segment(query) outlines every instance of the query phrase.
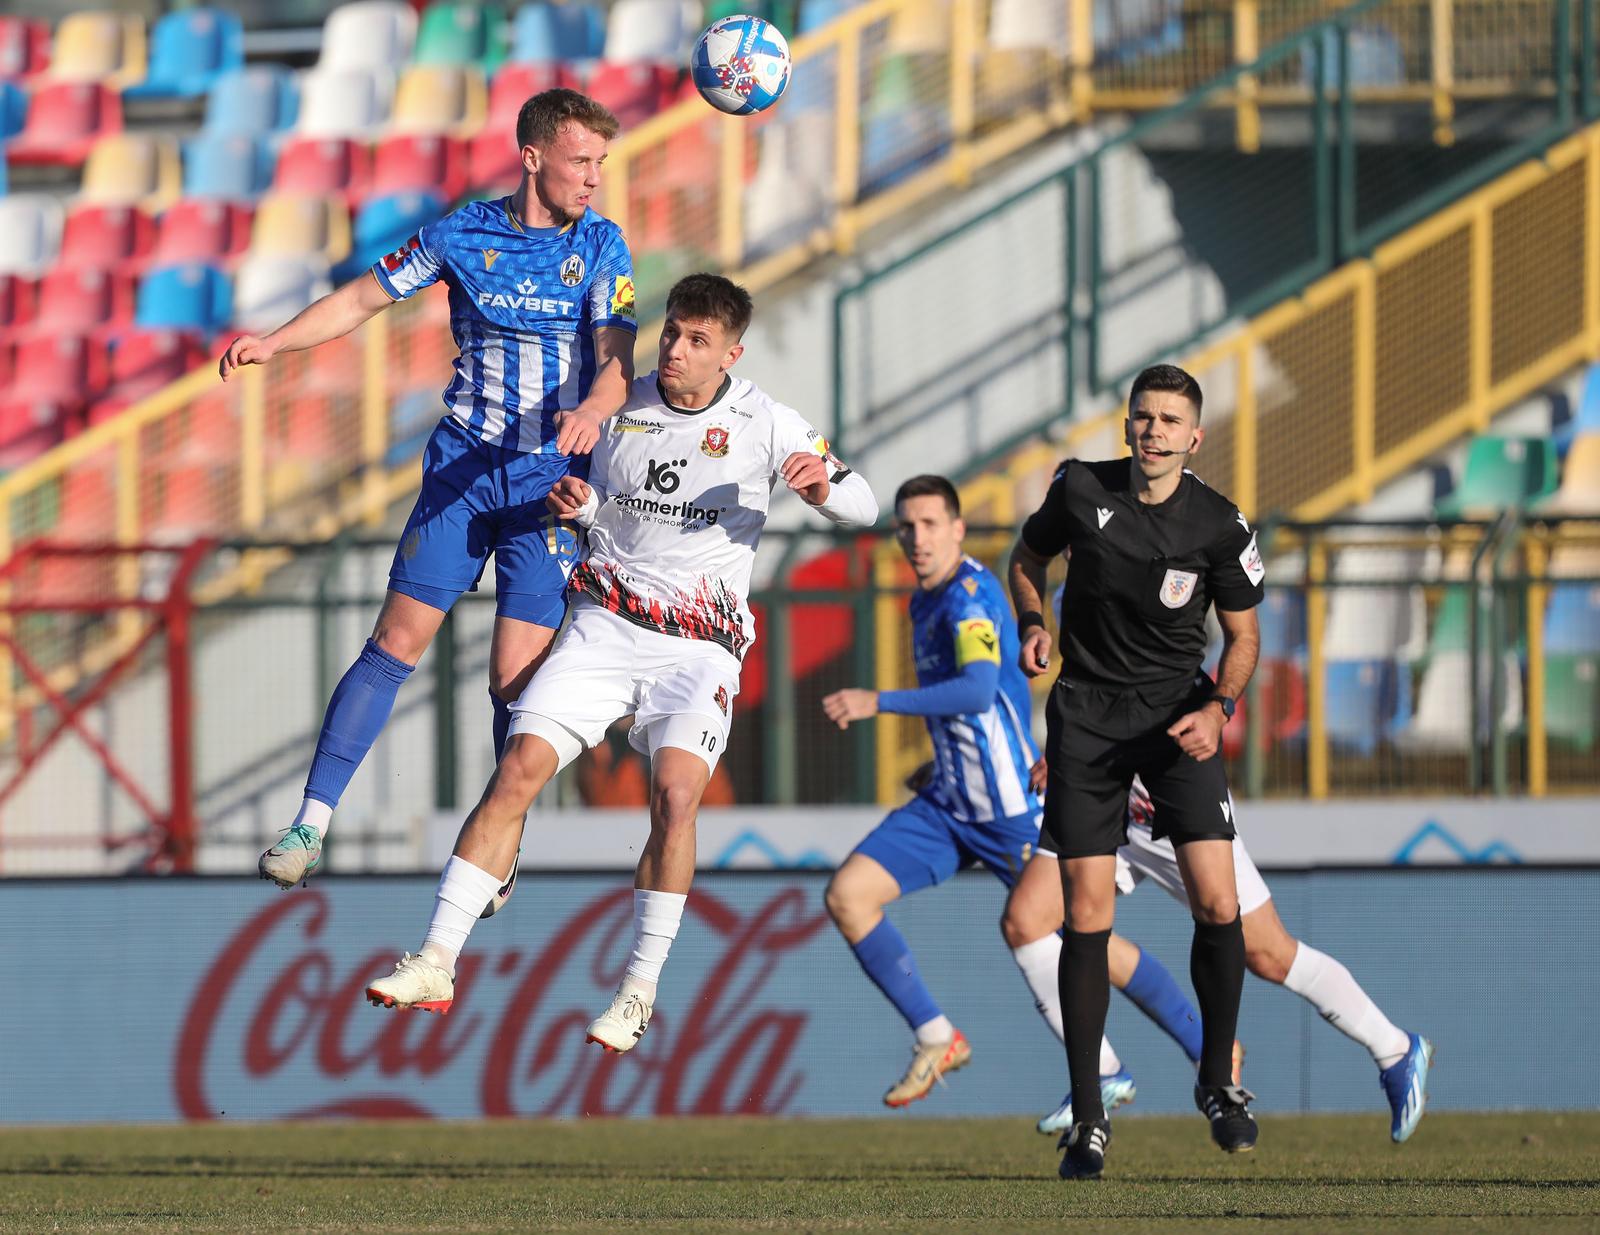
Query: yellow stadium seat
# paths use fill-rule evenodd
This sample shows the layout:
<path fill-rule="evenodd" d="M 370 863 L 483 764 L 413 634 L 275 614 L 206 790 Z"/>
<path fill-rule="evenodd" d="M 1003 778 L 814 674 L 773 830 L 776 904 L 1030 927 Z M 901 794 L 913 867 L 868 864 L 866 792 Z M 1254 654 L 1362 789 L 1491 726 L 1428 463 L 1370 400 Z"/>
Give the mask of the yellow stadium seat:
<path fill-rule="evenodd" d="M 351 245 L 351 229 L 348 211 L 340 199 L 333 196 L 287 193 L 278 193 L 262 198 L 255 215 L 250 252 L 252 256 L 318 256 L 333 265 L 349 255 Z"/>
<path fill-rule="evenodd" d="M 181 195 L 182 181 L 181 161 L 177 141 L 170 136 L 145 133 L 118 133 L 101 138 L 91 149 L 84 167 L 82 190 L 83 200 L 98 204 L 140 206 L 152 212 L 160 212 Z"/>
<path fill-rule="evenodd" d="M 74 12 L 63 19 L 55 34 L 49 75 L 57 80 L 99 82 L 116 89 L 144 80 L 146 73 L 146 31 L 142 16 L 108 11 Z"/>
<path fill-rule="evenodd" d="M 1600 433 L 1583 433 L 1573 440 L 1562 469 L 1559 488 L 1540 508 L 1543 513 L 1577 515 L 1600 515 Z"/>
<path fill-rule="evenodd" d="M 389 130 L 397 134 L 448 134 L 463 138 L 475 136 L 483 127 L 487 113 L 487 88 L 482 69 L 475 65 L 414 65 L 406 70 L 399 83 Z"/>

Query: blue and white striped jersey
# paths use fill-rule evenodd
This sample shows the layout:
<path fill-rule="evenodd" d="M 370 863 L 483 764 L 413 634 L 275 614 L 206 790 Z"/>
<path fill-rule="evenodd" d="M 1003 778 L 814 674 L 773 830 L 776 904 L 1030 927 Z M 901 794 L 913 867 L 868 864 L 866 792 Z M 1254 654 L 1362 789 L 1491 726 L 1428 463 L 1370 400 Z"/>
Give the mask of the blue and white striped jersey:
<path fill-rule="evenodd" d="M 1039 753 L 1031 735 L 1032 704 L 1026 680 L 1019 666 L 1020 637 L 1010 607 L 997 578 L 976 560 L 966 556 L 948 583 L 933 592 L 914 592 L 910 604 L 918 685 L 931 686 L 959 675 L 965 665 L 979 658 L 999 663 L 999 686 L 988 708 L 977 714 L 926 717 L 935 752 L 933 776 L 921 793 L 961 822 L 976 823 L 1038 814 L 1042 803 L 1029 786 L 1029 772 Z"/>
<path fill-rule="evenodd" d="M 588 393 L 597 372 L 593 333 L 598 326 L 636 330 L 635 297 L 630 253 L 618 226 L 589 209 L 576 223 L 559 229 L 528 229 L 513 215 L 510 198 L 473 202 L 425 227 L 402 247 L 375 263 L 371 271 L 388 295 L 399 301 L 442 279 L 448 286 L 452 330 L 459 354 L 443 398 L 447 410 L 482 441 L 534 454 L 554 449 L 556 412 L 575 408 Z"/>

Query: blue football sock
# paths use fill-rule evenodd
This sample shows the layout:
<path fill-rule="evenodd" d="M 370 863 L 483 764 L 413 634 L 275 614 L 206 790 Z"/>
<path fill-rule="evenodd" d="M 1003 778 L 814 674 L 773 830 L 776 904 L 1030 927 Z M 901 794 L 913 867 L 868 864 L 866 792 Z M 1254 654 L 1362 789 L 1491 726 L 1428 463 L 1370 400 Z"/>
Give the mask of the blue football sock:
<path fill-rule="evenodd" d="M 384 727 L 399 690 L 414 668 L 384 651 L 369 639 L 360 655 L 341 680 L 329 702 L 308 777 L 304 795 L 336 807 L 353 774 Z"/>
<path fill-rule="evenodd" d="M 872 931 L 851 947 L 863 969 L 905 1019 L 912 1030 L 942 1015 L 939 1007 L 921 979 L 916 963 L 904 938 L 885 916 Z"/>
<path fill-rule="evenodd" d="M 493 707 L 493 746 L 497 765 L 503 753 L 508 738 L 511 719 L 510 705 L 491 690 L 491 699 Z"/>
<path fill-rule="evenodd" d="M 1123 993 L 1178 1043 L 1192 1062 L 1199 1062 L 1202 1048 L 1202 1027 L 1199 1015 L 1167 969 L 1148 951 L 1141 949 L 1139 962 Z"/>

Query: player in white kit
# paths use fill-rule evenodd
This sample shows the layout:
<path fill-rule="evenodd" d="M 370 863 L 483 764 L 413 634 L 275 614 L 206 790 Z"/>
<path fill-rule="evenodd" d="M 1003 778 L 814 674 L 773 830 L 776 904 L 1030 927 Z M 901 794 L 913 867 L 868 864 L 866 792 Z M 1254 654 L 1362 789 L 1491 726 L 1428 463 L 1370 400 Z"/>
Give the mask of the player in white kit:
<path fill-rule="evenodd" d="M 571 578 L 569 619 L 549 658 L 514 705 L 507 747 L 482 799 L 469 817 L 441 879 L 424 946 L 366 990 L 374 1004 L 445 1012 L 453 1001 L 453 969 L 470 931 L 515 858 L 524 814 L 545 784 L 579 753 L 598 744 L 613 721 L 632 713 L 631 743 L 651 759 L 651 830 L 636 871 L 634 951 L 611 1007 L 588 1026 L 587 1038 L 617 1053 L 631 1049 L 648 1025 L 663 964 L 680 922 L 695 867 L 695 822 L 701 797 L 726 744 L 742 661 L 756 635 L 746 596 L 772 490 L 780 479 L 833 524 L 869 527 L 879 514 L 867 481 L 836 460 L 823 436 L 794 411 L 726 372 L 739 358 L 752 309 L 748 293 L 723 277 L 701 274 L 682 279 L 669 294 L 656 371 L 636 380 L 620 413 L 607 423 L 593 453 L 589 482 L 563 477 L 547 499 L 551 511 L 586 528 L 587 547 Z"/>

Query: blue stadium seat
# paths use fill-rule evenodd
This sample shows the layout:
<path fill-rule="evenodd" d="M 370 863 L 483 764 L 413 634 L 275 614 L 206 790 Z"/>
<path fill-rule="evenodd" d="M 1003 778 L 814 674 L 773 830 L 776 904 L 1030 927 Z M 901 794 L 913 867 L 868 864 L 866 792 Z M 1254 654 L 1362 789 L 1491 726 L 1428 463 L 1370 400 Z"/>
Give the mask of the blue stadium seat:
<path fill-rule="evenodd" d="M 1600 363 L 1590 366 L 1585 376 L 1577 408 L 1569 420 L 1555 428 L 1552 435 L 1560 455 L 1564 458 L 1575 438 L 1586 433 L 1600 433 Z"/>
<path fill-rule="evenodd" d="M 1258 612 L 1261 641 L 1261 655 L 1263 659 L 1291 660 L 1304 653 L 1306 646 L 1305 611 L 1304 596 L 1299 590 L 1285 588 L 1268 588 Z"/>
<path fill-rule="evenodd" d="M 257 65 L 223 73 L 212 83 L 207 99 L 204 131 L 229 135 L 265 135 L 283 131 L 293 126 L 298 116 L 298 90 L 290 71 L 280 65 Z"/>
<path fill-rule="evenodd" d="M 1557 583 L 1551 589 L 1544 627 L 1544 642 L 1546 655 L 1578 655 L 1600 653 L 1600 583 Z"/>
<path fill-rule="evenodd" d="M 25 124 L 28 105 L 28 95 L 19 85 L 11 81 L 0 81 L 0 142 L 7 140 L 21 132 Z"/>
<path fill-rule="evenodd" d="M 156 24 L 152 33 L 149 67 L 145 81 L 127 89 L 123 96 L 135 98 L 195 98 L 205 95 L 218 75 L 243 66 L 243 31 L 238 16 L 216 8 L 195 8 L 166 13 Z"/>
<path fill-rule="evenodd" d="M 229 323 L 232 310 L 232 292 L 230 280 L 222 271 L 203 263 L 186 263 L 151 271 L 138 287 L 135 322 L 138 327 L 186 329 L 207 335 L 213 334 Z"/>
<path fill-rule="evenodd" d="M 1365 26 L 1350 29 L 1348 36 L 1350 55 L 1349 82 L 1352 87 L 1399 86 L 1405 84 L 1406 76 L 1402 51 L 1394 34 L 1380 27 Z M 1340 65 L 1340 41 L 1336 31 L 1328 30 L 1322 42 L 1325 81 L 1330 89 L 1337 84 Z M 1302 84 L 1311 85 L 1315 70 L 1315 51 L 1309 39 L 1302 47 L 1300 57 Z"/>
<path fill-rule="evenodd" d="M 796 33 L 803 34 L 822 28 L 850 9 L 855 7 L 857 0 L 800 0 Z"/>
<path fill-rule="evenodd" d="M 597 59 L 602 55 L 606 29 L 604 15 L 597 9 L 585 3 L 555 4 L 536 2 L 524 6 L 518 10 L 513 21 L 509 61 L 515 63 L 541 64 Z"/>
<path fill-rule="evenodd" d="M 270 188 L 274 166 L 273 152 L 265 138 L 249 134 L 229 135 L 211 131 L 186 142 L 183 152 L 183 191 L 186 196 L 227 198 L 233 200 L 252 200 Z"/>
<path fill-rule="evenodd" d="M 334 272 L 336 284 L 355 277 L 386 253 L 396 250 L 424 225 L 443 216 L 446 205 L 440 196 L 428 192 L 408 192 L 373 198 L 361 208 L 354 222 L 351 254 Z"/>
<path fill-rule="evenodd" d="M 1333 661 L 1326 665 L 1325 721 L 1328 740 L 1337 747 L 1363 755 L 1371 755 L 1381 740 L 1387 738 L 1409 721 L 1411 713 L 1409 670 L 1391 660 Z"/>

